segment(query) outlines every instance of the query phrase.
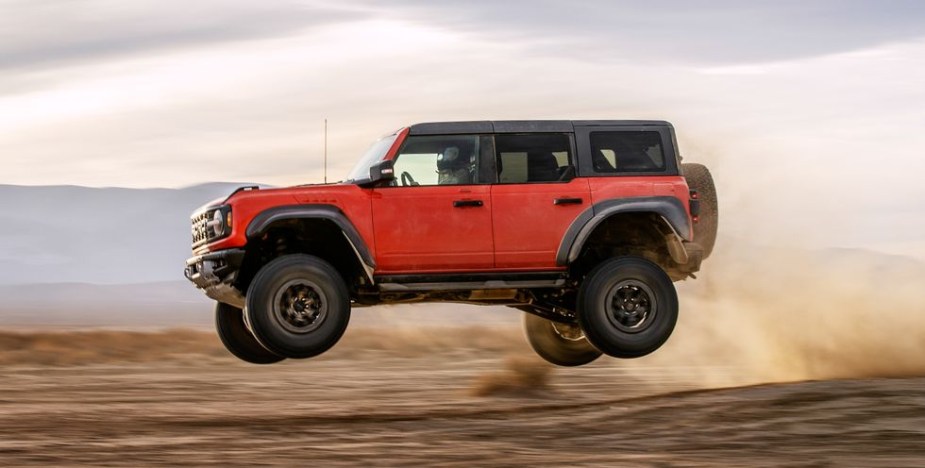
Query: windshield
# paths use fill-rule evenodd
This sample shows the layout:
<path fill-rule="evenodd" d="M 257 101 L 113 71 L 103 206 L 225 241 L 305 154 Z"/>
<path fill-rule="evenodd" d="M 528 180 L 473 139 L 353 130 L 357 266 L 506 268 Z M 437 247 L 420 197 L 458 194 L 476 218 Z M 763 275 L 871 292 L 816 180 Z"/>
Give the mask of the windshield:
<path fill-rule="evenodd" d="M 358 162 L 350 172 L 347 178 L 347 182 L 369 179 L 370 175 L 369 170 L 370 166 L 382 160 L 396 139 L 398 135 L 397 133 L 383 137 L 371 145 L 369 149 L 365 152 Z"/>

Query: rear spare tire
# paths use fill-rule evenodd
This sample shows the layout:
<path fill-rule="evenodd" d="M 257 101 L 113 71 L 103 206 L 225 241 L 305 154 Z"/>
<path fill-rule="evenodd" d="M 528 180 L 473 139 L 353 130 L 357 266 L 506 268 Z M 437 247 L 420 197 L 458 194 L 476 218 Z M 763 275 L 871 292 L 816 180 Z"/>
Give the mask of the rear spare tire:
<path fill-rule="evenodd" d="M 525 311 L 523 323 L 527 340 L 533 350 L 545 360 L 555 365 L 571 367 L 585 365 L 599 358 L 603 353 L 589 343 L 577 324 L 573 325 L 558 323 L 548 320 Z"/>
<path fill-rule="evenodd" d="M 347 287 L 336 269 L 324 260 L 310 255 L 296 254 L 280 257 L 266 264 L 257 274 L 248 289 L 245 311 L 253 334 L 262 345 L 274 353 L 290 358 L 309 358 L 327 351 L 342 337 L 350 318 L 350 299 Z"/>
<path fill-rule="evenodd" d="M 258 342 L 247 328 L 244 319 L 242 310 L 230 305 L 222 303 L 217 303 L 215 311 L 215 323 L 218 336 L 227 350 L 236 357 L 244 361 L 255 364 L 270 364 L 279 362 L 286 359 L 266 349 Z"/>
<path fill-rule="evenodd" d="M 659 266 L 643 258 L 627 256 L 606 260 L 591 271 L 580 286 L 577 304 L 580 325 L 589 342 L 604 353 L 617 358 L 633 358 L 643 356 L 653 352 L 665 343 L 673 331 L 678 315 L 678 299 L 672 280 Z"/>
<path fill-rule="evenodd" d="M 693 224 L 694 236 L 694 241 L 703 248 L 703 259 L 709 257 L 713 250 L 716 239 L 718 227 L 718 204 L 717 193 L 711 173 L 704 165 L 695 163 L 683 163 L 682 172 L 690 188 L 697 191 L 700 202 L 699 222 Z"/>

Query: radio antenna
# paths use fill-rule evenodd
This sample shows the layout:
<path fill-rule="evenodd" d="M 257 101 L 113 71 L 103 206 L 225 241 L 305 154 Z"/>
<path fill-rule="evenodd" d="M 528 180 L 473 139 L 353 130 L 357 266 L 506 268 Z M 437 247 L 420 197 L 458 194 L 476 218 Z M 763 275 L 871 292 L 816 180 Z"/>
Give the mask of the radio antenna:
<path fill-rule="evenodd" d="M 325 117 L 324 122 L 324 152 L 323 150 L 324 158 L 323 169 L 324 179 L 324 183 L 327 184 L 327 120 Z"/>

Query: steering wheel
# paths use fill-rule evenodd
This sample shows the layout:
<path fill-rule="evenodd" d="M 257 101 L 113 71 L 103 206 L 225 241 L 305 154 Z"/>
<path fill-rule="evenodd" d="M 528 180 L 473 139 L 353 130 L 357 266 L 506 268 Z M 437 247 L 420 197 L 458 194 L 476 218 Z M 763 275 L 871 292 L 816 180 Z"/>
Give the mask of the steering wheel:
<path fill-rule="evenodd" d="M 419 185 L 407 171 L 403 171 L 400 177 L 402 186 L 415 186 Z"/>

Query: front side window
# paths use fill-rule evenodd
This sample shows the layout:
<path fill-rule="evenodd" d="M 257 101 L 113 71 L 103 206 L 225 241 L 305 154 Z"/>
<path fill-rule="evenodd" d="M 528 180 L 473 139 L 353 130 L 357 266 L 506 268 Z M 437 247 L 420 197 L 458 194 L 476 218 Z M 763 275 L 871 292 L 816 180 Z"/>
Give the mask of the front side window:
<path fill-rule="evenodd" d="M 462 185 L 479 183 L 479 137 L 475 135 L 451 135 L 449 136 L 411 136 L 407 138 L 396 157 L 394 164 L 394 171 L 396 178 L 393 184 L 401 186 Z"/>
<path fill-rule="evenodd" d="M 569 135 L 565 134 L 541 134 L 515 135 L 496 135 L 495 140 L 497 155 L 496 163 L 499 183 L 534 183 L 568 181 L 574 176 L 574 169 Z"/>
<path fill-rule="evenodd" d="M 600 173 L 655 172 L 665 171 L 665 160 L 659 132 L 655 131 L 614 131 L 610 132 L 590 132 L 590 138 L 594 171 Z"/>

